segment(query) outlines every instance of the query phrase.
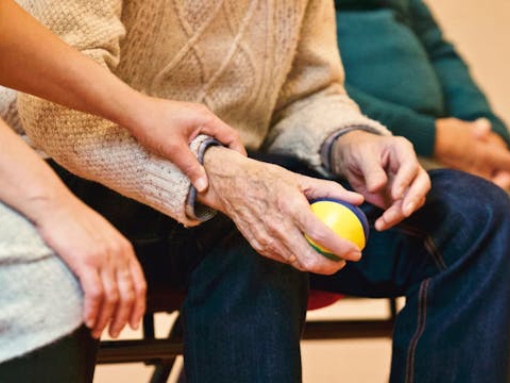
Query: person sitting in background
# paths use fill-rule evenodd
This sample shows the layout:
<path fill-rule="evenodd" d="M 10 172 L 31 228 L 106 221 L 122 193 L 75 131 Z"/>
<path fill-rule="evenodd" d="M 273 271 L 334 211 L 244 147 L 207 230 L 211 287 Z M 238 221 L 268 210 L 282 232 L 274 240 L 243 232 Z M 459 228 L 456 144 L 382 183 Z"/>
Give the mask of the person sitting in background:
<path fill-rule="evenodd" d="M 418 155 L 439 164 L 468 172 L 488 179 L 505 189 L 510 189 L 510 136 L 504 123 L 492 110 L 486 97 L 474 81 L 465 62 L 459 55 L 453 45 L 445 40 L 440 27 L 426 4 L 421 0 L 335 0 L 338 40 L 346 73 L 346 88 L 349 94 L 367 115 L 385 124 L 394 134 L 406 137 L 413 143 Z"/>
<path fill-rule="evenodd" d="M 4 121 L 0 120 L 0 267 L 0 382 L 91 382 L 95 361 L 94 354 L 87 351 L 108 325 L 110 336 L 117 336 L 126 323 L 136 329 L 145 310 L 146 281 L 130 242 L 104 218 L 86 205 L 70 192 L 52 170 Z M 109 72 L 63 42 L 10 0 L 0 1 L 0 84 L 25 91 L 84 111 L 104 116 L 120 123 L 143 140 L 143 129 L 152 129 L 151 138 L 158 142 L 143 141 L 147 145 L 155 145 L 183 168 L 201 191 L 207 189 L 207 179 L 203 168 L 188 147 L 188 143 L 198 132 L 210 134 L 226 145 L 244 152 L 237 133 L 201 106 L 151 98 L 134 91 Z"/>

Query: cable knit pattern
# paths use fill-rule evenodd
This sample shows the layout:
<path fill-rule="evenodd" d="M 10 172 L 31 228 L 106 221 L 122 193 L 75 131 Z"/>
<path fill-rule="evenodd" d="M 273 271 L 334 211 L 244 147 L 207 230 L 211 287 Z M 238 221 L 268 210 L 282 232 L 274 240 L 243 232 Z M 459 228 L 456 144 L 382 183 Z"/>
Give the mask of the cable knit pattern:
<path fill-rule="evenodd" d="M 54 341 L 76 329 L 82 322 L 82 292 L 77 281 L 61 260 L 44 243 L 31 223 L 11 209 L 0 203 L 0 271 L 0 362 L 19 356 Z"/>
<path fill-rule="evenodd" d="M 346 95 L 342 84 L 344 76 L 336 46 L 333 3 L 328 0 L 212 0 L 205 2 L 185 0 L 108 0 L 94 3 L 86 0 L 19 0 L 20 4 L 69 43 L 107 67 L 131 86 L 154 96 L 204 103 L 221 118 L 239 131 L 246 147 L 295 155 L 316 167 L 321 167 L 320 146 L 331 133 L 350 125 L 367 125 L 387 135 L 385 128 L 360 114 L 359 109 Z M 123 194 L 155 208 L 187 225 L 193 225 L 198 222 L 184 212 L 190 183 L 174 165 L 145 151 L 125 130 L 107 121 L 67 109 L 27 95 L 21 95 L 18 102 L 21 117 L 27 133 L 35 144 L 64 166 L 83 177 L 98 181 Z"/>

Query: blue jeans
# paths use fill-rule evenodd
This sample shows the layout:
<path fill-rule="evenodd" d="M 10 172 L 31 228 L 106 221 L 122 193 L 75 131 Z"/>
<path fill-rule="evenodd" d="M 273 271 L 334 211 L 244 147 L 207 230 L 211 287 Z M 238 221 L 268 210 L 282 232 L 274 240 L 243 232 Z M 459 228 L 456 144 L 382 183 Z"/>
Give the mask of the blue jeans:
<path fill-rule="evenodd" d="M 510 204 L 507 194 L 486 181 L 453 170 L 439 170 L 430 172 L 433 187 L 423 208 L 402 224 L 388 232 L 378 233 L 373 230 L 362 260 L 358 263 L 349 263 L 343 270 L 331 277 L 313 275 L 310 280 L 314 287 L 361 296 L 378 297 L 406 296 L 406 306 L 398 316 L 394 332 L 390 382 L 442 383 L 509 382 L 510 280 Z M 372 219 L 377 216 L 376 209 L 367 206 L 367 212 Z"/>
<path fill-rule="evenodd" d="M 394 333 L 391 382 L 438 383 L 507 382 L 509 358 L 510 296 L 510 203 L 507 195 L 492 184 L 470 175 L 450 170 L 431 171 L 433 187 L 423 208 L 396 228 L 383 232 L 372 230 L 361 262 L 349 264 L 334 276 L 310 275 L 259 256 L 235 229 L 231 222 L 221 216 L 195 229 L 187 230 L 158 213 L 132 205 L 132 201 L 120 201 L 119 205 L 131 205 L 131 223 L 127 224 L 127 207 L 110 211 L 116 203 L 103 204 L 97 194 L 74 190 L 117 225 L 133 241 L 149 281 L 167 281 L 188 290 L 183 309 L 186 377 L 188 382 L 292 383 L 301 381 L 300 335 L 305 321 L 308 286 L 359 296 L 376 297 L 406 296 L 406 305 L 398 317 Z M 363 208 L 372 223 L 380 213 L 378 209 L 366 204 Z M 163 262 L 165 266 L 154 267 L 154 261 Z"/>

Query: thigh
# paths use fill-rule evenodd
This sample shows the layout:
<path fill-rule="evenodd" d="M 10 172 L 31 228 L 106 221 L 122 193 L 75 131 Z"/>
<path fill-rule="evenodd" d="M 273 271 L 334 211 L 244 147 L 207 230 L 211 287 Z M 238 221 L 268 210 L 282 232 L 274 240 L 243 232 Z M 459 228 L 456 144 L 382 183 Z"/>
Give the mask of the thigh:
<path fill-rule="evenodd" d="M 0 203 L 0 345 L 8 345 L 8 347 L 0 347 L 0 362 L 23 354 L 56 340 L 78 328 L 82 322 L 82 293 L 78 282 L 73 274 L 53 251 L 47 247 L 31 223 L 23 217 Z"/>
<path fill-rule="evenodd" d="M 432 188 L 423 207 L 403 222 L 390 230 L 379 232 L 374 230 L 373 223 L 382 211 L 366 203 L 363 207 L 369 218 L 371 230 L 361 261 L 349 264 L 332 277 L 311 275 L 311 287 L 363 296 L 376 297 L 399 296 L 414 290 L 423 280 L 441 274 L 446 270 L 455 271 L 461 280 L 467 273 L 461 268 L 467 265 L 472 269 L 483 263 L 492 264 L 503 246 L 504 238 L 507 234 L 505 225 L 509 211 L 507 195 L 494 185 L 479 178 L 457 171 L 445 169 L 431 171 Z"/>
<path fill-rule="evenodd" d="M 92 383 L 95 361 L 95 350 L 97 346 L 97 341 L 92 339 L 89 331 L 86 327 L 82 326 L 70 334 L 46 346 L 31 352 L 21 357 L 16 358 L 0 364 L 0 383 Z"/>

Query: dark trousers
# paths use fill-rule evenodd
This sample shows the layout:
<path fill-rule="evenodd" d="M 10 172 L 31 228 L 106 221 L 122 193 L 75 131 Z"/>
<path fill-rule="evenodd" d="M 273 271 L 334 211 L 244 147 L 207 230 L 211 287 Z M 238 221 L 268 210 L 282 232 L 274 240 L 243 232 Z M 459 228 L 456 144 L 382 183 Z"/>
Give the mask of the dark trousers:
<path fill-rule="evenodd" d="M 441 170 L 431 172 L 433 187 L 423 208 L 396 228 L 381 233 L 372 228 L 361 262 L 350 264 L 333 276 L 309 275 L 262 257 L 253 250 L 227 218 L 219 216 L 197 228 L 185 229 L 170 218 L 94 184 L 76 178 L 61 169 L 57 169 L 70 188 L 90 205 L 104 215 L 132 240 L 149 282 L 149 290 L 160 283 L 169 283 L 177 289 L 186 289 L 187 297 L 183 309 L 186 377 L 188 382 L 265 382 L 292 383 L 301 381 L 300 336 L 304 324 L 309 283 L 312 287 L 360 296 L 374 297 L 405 296 L 407 304 L 396 321 L 390 382 L 442 383 L 506 382 L 508 375 L 510 308 L 510 203 L 507 195 L 495 186 L 478 178 L 457 171 Z M 381 212 L 367 203 L 363 208 L 372 223 Z"/>
<path fill-rule="evenodd" d="M 78 329 L 71 334 L 49 345 L 18 358 L 16 358 L 0 364 L 0 383 L 88 383 L 92 382 L 95 364 L 95 351 L 97 347 L 97 341 L 91 338 L 89 330 L 83 326 Z M 2 345 L 2 347 L 7 347 L 10 345 Z"/>

